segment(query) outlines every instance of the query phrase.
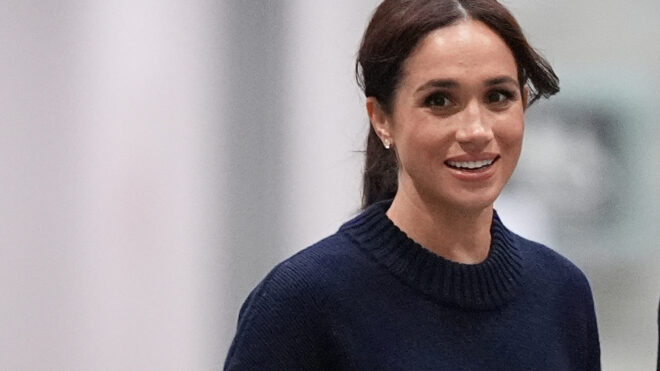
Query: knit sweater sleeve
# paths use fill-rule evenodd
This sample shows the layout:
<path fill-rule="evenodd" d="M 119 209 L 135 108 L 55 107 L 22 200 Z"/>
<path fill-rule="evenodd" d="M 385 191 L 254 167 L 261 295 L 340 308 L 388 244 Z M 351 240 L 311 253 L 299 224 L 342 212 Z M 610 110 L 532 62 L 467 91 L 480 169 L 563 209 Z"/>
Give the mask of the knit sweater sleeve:
<path fill-rule="evenodd" d="M 587 361 L 588 365 L 587 370 L 601 370 L 600 351 L 600 346 L 595 309 L 592 295 L 590 287 L 585 277 L 584 281 L 586 282 L 588 296 L 586 294 L 587 302 L 586 309 L 587 313 L 586 317 L 587 317 L 586 325 L 587 329 L 587 335 L 588 357 Z"/>
<path fill-rule="evenodd" d="M 274 269 L 252 292 L 244 303 L 239 315 L 238 328 L 224 365 L 224 370 L 309 370 L 322 369 L 325 363 L 324 356 L 326 349 L 325 342 L 328 338 L 322 325 L 323 317 L 317 300 L 318 290 L 315 290 L 298 267 L 294 268 L 292 262 L 284 262 Z"/>
<path fill-rule="evenodd" d="M 579 353 L 583 355 L 584 370 L 597 371 L 601 370 L 601 355 L 596 312 L 591 287 L 585 274 L 581 270 L 566 259 L 562 257 L 562 261 L 552 265 L 555 271 L 564 270 L 566 272 L 563 276 L 566 280 L 562 290 L 567 296 L 566 306 L 575 309 L 574 319 L 577 319 L 582 333 L 581 339 L 578 343 Z"/>

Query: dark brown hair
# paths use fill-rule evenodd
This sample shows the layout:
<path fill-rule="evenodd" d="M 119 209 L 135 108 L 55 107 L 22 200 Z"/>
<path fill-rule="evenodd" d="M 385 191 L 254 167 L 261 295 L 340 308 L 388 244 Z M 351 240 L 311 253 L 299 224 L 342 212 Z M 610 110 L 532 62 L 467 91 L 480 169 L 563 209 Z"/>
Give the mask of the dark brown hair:
<path fill-rule="evenodd" d="M 529 105 L 541 97 L 549 97 L 559 91 L 559 80 L 547 61 L 531 47 L 524 36 L 518 23 L 509 11 L 496 0 L 385 0 L 377 8 L 364 34 L 356 63 L 356 78 L 366 97 L 374 97 L 388 114 L 392 112 L 393 101 L 402 76 L 403 64 L 414 49 L 426 35 L 434 30 L 468 19 L 483 22 L 503 39 L 511 50 L 516 61 L 521 91 L 526 84 L 529 89 Z M 395 152 L 384 149 L 379 138 L 371 125 L 367 140 L 366 159 L 363 182 L 363 194 L 362 207 L 365 208 L 377 201 L 393 198 L 398 188 L 398 167 Z"/>

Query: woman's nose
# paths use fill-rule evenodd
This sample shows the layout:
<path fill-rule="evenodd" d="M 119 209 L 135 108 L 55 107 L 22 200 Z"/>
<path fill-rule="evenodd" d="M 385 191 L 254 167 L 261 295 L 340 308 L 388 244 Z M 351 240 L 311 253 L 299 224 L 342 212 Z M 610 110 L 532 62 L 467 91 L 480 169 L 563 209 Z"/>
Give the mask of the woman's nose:
<path fill-rule="evenodd" d="M 493 138 L 493 134 L 491 126 L 485 117 L 482 108 L 477 104 L 466 107 L 463 120 L 459 124 L 456 134 L 456 139 L 464 150 L 471 153 L 482 151 L 490 142 Z"/>

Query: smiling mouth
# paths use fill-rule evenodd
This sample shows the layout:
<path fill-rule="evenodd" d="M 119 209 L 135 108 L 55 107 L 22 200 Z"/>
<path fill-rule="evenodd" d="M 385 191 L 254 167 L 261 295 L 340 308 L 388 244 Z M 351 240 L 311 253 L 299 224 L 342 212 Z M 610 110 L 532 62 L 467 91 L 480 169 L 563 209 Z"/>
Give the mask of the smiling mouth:
<path fill-rule="evenodd" d="M 485 160 L 475 161 L 453 161 L 449 160 L 445 161 L 446 165 L 451 168 L 463 171 L 479 171 L 485 169 L 489 167 L 499 159 L 499 155 L 494 158 Z"/>

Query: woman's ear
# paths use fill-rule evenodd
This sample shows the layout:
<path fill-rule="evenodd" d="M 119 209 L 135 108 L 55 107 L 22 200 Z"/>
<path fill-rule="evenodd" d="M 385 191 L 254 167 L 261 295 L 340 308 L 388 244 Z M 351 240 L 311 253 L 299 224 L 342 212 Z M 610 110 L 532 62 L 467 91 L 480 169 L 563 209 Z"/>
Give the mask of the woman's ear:
<path fill-rule="evenodd" d="M 529 92 L 530 90 L 528 85 L 525 85 L 523 89 L 522 90 L 522 98 L 523 108 L 524 112 L 527 108 L 529 103 Z"/>
<path fill-rule="evenodd" d="M 367 97 L 366 104 L 367 113 L 371 124 L 374 130 L 386 148 L 389 149 L 393 142 L 391 134 L 391 124 L 389 116 L 375 97 Z"/>

